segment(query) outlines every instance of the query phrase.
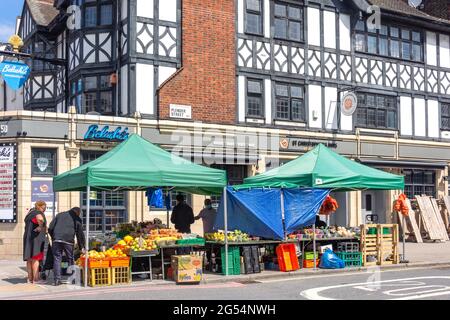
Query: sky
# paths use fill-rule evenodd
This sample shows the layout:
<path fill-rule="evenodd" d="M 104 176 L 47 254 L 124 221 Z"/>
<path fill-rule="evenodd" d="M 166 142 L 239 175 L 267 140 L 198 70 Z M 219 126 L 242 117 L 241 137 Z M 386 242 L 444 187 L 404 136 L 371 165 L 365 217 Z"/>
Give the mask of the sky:
<path fill-rule="evenodd" d="M 0 0 L 0 42 L 6 42 L 10 36 L 14 34 L 15 28 L 16 17 L 21 15 L 23 4 L 25 0 Z"/>

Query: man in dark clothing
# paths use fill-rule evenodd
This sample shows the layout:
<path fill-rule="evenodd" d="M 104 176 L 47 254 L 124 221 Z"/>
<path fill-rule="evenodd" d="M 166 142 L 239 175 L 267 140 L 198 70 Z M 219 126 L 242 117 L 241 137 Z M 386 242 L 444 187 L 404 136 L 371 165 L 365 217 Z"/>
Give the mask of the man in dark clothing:
<path fill-rule="evenodd" d="M 191 207 L 185 203 L 183 195 L 177 195 L 176 200 L 177 200 L 177 204 L 173 209 L 171 217 L 171 221 L 175 226 L 179 233 L 191 233 L 190 225 L 195 222 L 194 217 L 193 211 Z"/>
<path fill-rule="evenodd" d="M 326 228 L 327 226 L 327 224 L 319 218 L 321 217 L 317 215 L 316 218 L 315 224 L 316 228 Z"/>
<path fill-rule="evenodd" d="M 63 251 L 65 254 L 69 261 L 69 265 L 73 265 L 74 263 L 73 253 L 75 236 L 76 236 L 79 248 L 84 250 L 85 246 L 85 240 L 82 225 L 82 221 L 80 217 L 81 209 L 76 206 L 69 211 L 60 213 L 54 218 L 49 227 L 49 233 L 52 238 L 52 251 L 54 258 L 54 263 L 53 268 L 55 279 L 55 286 L 61 285 L 61 264 Z"/>

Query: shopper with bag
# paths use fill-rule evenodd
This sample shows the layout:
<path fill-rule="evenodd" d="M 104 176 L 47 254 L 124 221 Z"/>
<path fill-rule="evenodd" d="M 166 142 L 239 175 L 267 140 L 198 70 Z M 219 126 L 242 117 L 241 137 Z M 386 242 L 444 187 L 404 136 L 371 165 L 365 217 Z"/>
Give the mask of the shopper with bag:
<path fill-rule="evenodd" d="M 57 286 L 61 285 L 61 265 L 63 253 L 66 255 L 69 265 L 74 265 L 74 256 L 73 254 L 76 236 L 78 245 L 84 252 L 85 245 L 85 241 L 82 224 L 82 221 L 80 217 L 81 209 L 76 207 L 66 212 L 59 213 L 51 223 L 49 227 L 49 233 L 52 239 L 52 251 L 54 259 L 53 268 L 54 276 L 55 278 L 54 285 Z"/>

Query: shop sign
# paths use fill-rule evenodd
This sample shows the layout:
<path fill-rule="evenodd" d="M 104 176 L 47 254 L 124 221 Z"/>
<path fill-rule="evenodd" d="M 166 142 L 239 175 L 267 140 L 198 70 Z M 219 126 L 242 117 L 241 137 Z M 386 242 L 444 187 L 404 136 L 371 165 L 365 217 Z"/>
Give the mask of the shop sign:
<path fill-rule="evenodd" d="M 349 92 L 344 95 L 342 100 L 341 107 L 341 111 L 343 115 L 348 116 L 352 116 L 356 110 L 358 104 L 358 100 L 356 95 L 352 92 Z"/>
<path fill-rule="evenodd" d="M 31 182 L 32 186 L 32 196 L 31 194 L 32 207 L 38 201 L 45 201 L 47 205 L 47 210 L 45 210 L 49 213 L 53 213 L 53 207 L 54 195 L 52 181 L 46 180 L 36 180 L 38 181 L 33 181 Z M 56 210 L 56 202 L 55 204 L 55 212 Z"/>
<path fill-rule="evenodd" d="M 36 160 L 36 164 L 40 171 L 43 172 L 47 169 L 49 164 L 49 160 L 46 158 L 39 158 Z"/>
<path fill-rule="evenodd" d="M 300 139 L 288 138 L 284 138 L 280 139 L 280 149 L 285 150 L 296 150 L 303 151 L 314 148 L 320 144 L 323 144 L 329 148 L 334 149 L 336 149 L 338 146 L 336 142 L 322 141 L 309 141 Z"/>
<path fill-rule="evenodd" d="M 188 119 L 192 119 L 192 108 L 191 106 L 183 105 L 170 104 L 170 118 Z"/>
<path fill-rule="evenodd" d="M 118 127 L 114 130 L 110 130 L 109 126 L 105 126 L 100 130 L 98 125 L 91 125 L 88 129 L 84 136 L 84 140 L 96 140 L 119 141 L 124 141 L 128 139 L 129 135 L 128 128 L 124 128 L 122 131 L 122 127 Z"/>
<path fill-rule="evenodd" d="M 0 223 L 17 223 L 16 198 L 17 193 L 16 184 L 16 165 L 17 167 L 16 158 L 16 147 L 12 144 L 1 144 L 0 147 Z"/>
<path fill-rule="evenodd" d="M 0 74 L 3 78 L 7 85 L 14 90 L 18 90 L 24 85 L 30 74 L 30 70 L 29 66 L 22 62 L 3 61 L 5 62 L 0 63 Z"/>
<path fill-rule="evenodd" d="M 0 135 L 6 135 L 8 132 L 8 125 L 0 125 Z"/>

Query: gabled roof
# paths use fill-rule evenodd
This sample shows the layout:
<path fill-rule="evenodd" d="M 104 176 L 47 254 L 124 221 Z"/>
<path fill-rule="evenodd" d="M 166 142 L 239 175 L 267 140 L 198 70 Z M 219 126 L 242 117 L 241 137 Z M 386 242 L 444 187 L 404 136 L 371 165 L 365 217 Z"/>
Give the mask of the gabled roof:
<path fill-rule="evenodd" d="M 54 6 L 53 0 L 26 0 L 30 13 L 37 25 L 46 27 L 51 23 L 58 14 L 58 10 Z"/>
<path fill-rule="evenodd" d="M 364 7 L 363 2 L 367 3 L 367 4 L 379 6 L 382 10 L 391 12 L 395 13 L 399 13 L 406 16 L 416 17 L 434 22 L 450 24 L 449 20 L 439 18 L 428 14 L 413 7 L 408 5 L 405 1 L 399 0 L 352 0 L 358 8 Z"/>

